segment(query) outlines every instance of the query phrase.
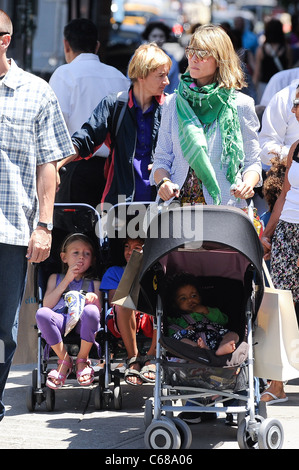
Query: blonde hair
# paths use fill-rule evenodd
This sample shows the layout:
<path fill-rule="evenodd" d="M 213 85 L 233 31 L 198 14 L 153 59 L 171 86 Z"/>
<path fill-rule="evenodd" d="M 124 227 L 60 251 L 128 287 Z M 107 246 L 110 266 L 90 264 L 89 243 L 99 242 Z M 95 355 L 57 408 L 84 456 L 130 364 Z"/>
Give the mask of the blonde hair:
<path fill-rule="evenodd" d="M 230 38 L 223 28 L 219 25 L 209 24 L 205 24 L 196 29 L 190 40 L 190 47 L 196 48 L 204 51 L 208 51 L 211 56 L 216 60 L 217 66 L 215 74 L 215 82 L 218 82 L 219 87 L 240 89 L 247 86 L 239 57 L 235 51 L 234 47 Z"/>
<path fill-rule="evenodd" d="M 1 32 L 6 32 L 11 35 L 13 34 L 13 26 L 10 18 L 4 11 L 0 9 L 0 24 Z"/>
<path fill-rule="evenodd" d="M 158 69 L 162 65 L 167 65 L 170 71 L 172 63 L 170 58 L 157 44 L 152 42 L 153 43 L 146 44 L 139 46 L 135 52 L 129 65 L 128 71 L 128 75 L 130 79 L 134 82 L 139 78 L 145 78 L 152 72 Z"/>
<path fill-rule="evenodd" d="M 61 253 L 66 253 L 69 247 L 73 242 L 80 241 L 85 244 L 91 249 L 92 255 L 92 261 L 91 265 L 87 271 L 84 275 L 84 277 L 90 277 L 88 278 L 95 277 L 96 275 L 96 263 L 97 261 L 95 248 L 94 244 L 90 238 L 86 235 L 82 233 L 72 233 L 66 237 L 62 244 L 61 251 Z M 66 263 L 62 262 L 62 272 L 65 273 L 67 272 L 68 266 Z"/>

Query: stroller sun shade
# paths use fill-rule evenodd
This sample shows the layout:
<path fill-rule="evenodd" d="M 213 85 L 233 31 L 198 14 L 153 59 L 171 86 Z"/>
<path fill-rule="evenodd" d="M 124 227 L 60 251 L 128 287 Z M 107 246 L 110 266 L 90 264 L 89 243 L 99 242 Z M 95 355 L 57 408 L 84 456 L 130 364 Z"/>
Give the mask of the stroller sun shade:
<path fill-rule="evenodd" d="M 263 294 L 263 282 L 262 269 L 263 249 L 253 224 L 246 214 L 242 210 L 223 206 L 188 206 L 184 207 L 178 207 L 159 213 L 151 222 L 148 228 L 148 235 L 144 246 L 143 263 L 140 275 L 140 284 L 142 293 L 149 305 L 149 310 L 154 314 L 157 290 L 153 293 L 153 284 L 150 278 L 157 275 L 157 265 L 162 276 L 184 271 L 199 276 L 215 276 L 244 281 L 249 271 L 254 279 L 258 292 L 256 299 L 255 313 L 257 313 Z M 155 232 L 156 236 L 152 236 Z"/>

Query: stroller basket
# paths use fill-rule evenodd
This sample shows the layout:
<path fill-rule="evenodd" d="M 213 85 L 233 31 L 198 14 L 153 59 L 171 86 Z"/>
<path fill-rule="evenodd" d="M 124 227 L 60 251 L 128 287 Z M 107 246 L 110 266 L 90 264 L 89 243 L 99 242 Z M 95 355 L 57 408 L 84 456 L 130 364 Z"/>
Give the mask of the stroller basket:
<path fill-rule="evenodd" d="M 233 390 L 235 391 L 240 388 L 238 382 L 239 374 L 241 370 L 241 367 L 224 368 L 211 366 L 206 366 L 199 364 L 167 361 L 163 361 L 163 369 L 165 376 L 165 381 L 174 387 L 182 386 L 187 387 L 205 388 L 205 389 L 218 391 L 227 390 Z"/>

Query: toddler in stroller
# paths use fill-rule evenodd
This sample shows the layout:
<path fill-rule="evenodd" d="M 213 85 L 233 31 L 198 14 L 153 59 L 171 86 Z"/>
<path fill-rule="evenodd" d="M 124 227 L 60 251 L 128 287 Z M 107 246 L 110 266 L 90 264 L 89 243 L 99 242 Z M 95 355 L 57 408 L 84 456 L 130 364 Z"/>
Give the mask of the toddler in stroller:
<path fill-rule="evenodd" d="M 214 350 L 216 355 L 220 356 L 233 353 L 239 340 L 238 334 L 225 328 L 228 321 L 228 316 L 215 307 L 208 307 L 202 304 L 202 298 L 199 292 L 196 278 L 194 275 L 186 273 L 180 273 L 172 277 L 168 291 L 172 294 L 172 299 L 170 303 L 172 306 L 172 317 L 168 317 L 168 331 L 169 335 L 188 344 L 206 349 Z"/>
<path fill-rule="evenodd" d="M 95 342 L 95 338 L 100 326 L 100 315 L 101 307 L 99 297 L 100 282 L 93 279 L 95 262 L 95 252 L 92 242 L 88 236 L 80 233 L 75 233 L 68 236 L 63 243 L 60 255 L 64 268 L 65 275 L 57 274 L 50 275 L 43 301 L 43 307 L 39 308 L 36 314 L 36 321 L 43 337 L 58 357 L 58 368 L 48 374 L 46 384 L 49 388 L 58 389 L 63 386 L 73 367 L 73 362 L 66 349 L 62 337 L 65 331 L 68 318 L 64 295 L 69 290 L 75 291 L 86 290 L 85 304 L 78 323 L 73 328 L 80 334 L 81 344 L 76 363 L 76 376 L 79 384 L 85 386 L 90 385 L 94 379 L 94 372 L 90 365 L 88 358 L 91 347 Z"/>

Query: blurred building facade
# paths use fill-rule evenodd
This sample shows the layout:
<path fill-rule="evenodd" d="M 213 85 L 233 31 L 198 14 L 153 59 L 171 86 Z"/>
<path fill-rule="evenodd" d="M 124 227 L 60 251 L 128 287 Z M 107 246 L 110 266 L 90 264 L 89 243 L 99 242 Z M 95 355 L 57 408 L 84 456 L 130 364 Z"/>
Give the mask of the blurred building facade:
<path fill-rule="evenodd" d="M 66 23 L 72 19 L 82 17 L 92 19 L 99 27 L 102 52 L 103 54 L 107 42 L 110 28 L 111 4 L 111 0 L 0 0 L 0 8 L 6 12 L 12 19 L 14 27 L 14 32 L 9 50 L 9 54 L 23 68 L 36 74 L 48 79 L 55 69 L 64 62 L 63 39 L 63 29 Z"/>

